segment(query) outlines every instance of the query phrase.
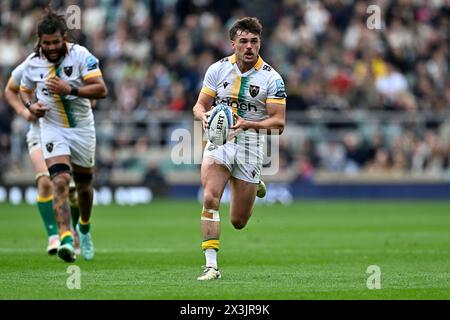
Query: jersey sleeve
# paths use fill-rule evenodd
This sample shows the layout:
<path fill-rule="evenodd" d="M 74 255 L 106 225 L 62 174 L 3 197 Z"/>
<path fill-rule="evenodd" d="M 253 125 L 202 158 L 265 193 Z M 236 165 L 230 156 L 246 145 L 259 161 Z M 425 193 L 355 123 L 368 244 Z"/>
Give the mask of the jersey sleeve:
<path fill-rule="evenodd" d="M 279 74 L 276 73 L 270 78 L 268 88 L 268 93 L 266 103 L 272 103 L 285 105 L 287 96 L 285 89 L 285 85 L 283 80 Z"/>
<path fill-rule="evenodd" d="M 13 89 L 18 91 L 20 87 L 21 81 L 22 76 L 25 63 L 26 62 L 23 62 L 15 68 L 14 69 L 11 73 L 11 76 L 9 80 L 9 86 Z"/>
<path fill-rule="evenodd" d="M 85 80 L 86 80 L 93 77 L 102 76 L 102 74 L 99 65 L 99 60 L 93 55 L 85 48 L 81 47 L 79 55 L 80 63 L 80 73 L 84 81 Z"/>
<path fill-rule="evenodd" d="M 202 92 L 210 96 L 215 97 L 216 97 L 217 93 L 217 83 L 218 63 L 211 65 L 206 72 L 201 91 Z"/>
<path fill-rule="evenodd" d="M 22 64 L 18 67 L 22 66 L 21 71 L 20 86 L 20 90 L 28 93 L 32 93 L 36 87 L 36 83 L 32 80 L 31 73 L 31 69 L 26 65 Z M 20 69 L 17 74 L 17 76 L 19 75 L 20 71 Z"/>

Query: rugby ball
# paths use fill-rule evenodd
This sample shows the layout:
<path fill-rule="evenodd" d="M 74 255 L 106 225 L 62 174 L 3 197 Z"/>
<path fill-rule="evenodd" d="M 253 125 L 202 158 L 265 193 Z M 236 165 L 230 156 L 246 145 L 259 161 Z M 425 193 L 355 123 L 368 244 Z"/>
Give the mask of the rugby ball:
<path fill-rule="evenodd" d="M 208 125 L 209 127 L 207 132 L 208 140 L 215 145 L 222 145 L 226 143 L 228 139 L 228 136 L 231 130 L 231 128 L 234 124 L 234 120 L 232 112 L 227 106 L 223 105 L 217 105 L 212 111 L 208 119 Z"/>

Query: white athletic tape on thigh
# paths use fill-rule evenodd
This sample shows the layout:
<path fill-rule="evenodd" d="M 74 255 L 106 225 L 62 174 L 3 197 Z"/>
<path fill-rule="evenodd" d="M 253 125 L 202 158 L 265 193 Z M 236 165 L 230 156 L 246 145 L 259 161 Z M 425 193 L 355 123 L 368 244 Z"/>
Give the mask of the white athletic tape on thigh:
<path fill-rule="evenodd" d="M 204 221 L 211 221 L 218 222 L 220 221 L 219 210 L 207 209 L 203 207 L 202 212 L 201 220 Z M 203 216 L 206 214 L 208 216 Z"/>

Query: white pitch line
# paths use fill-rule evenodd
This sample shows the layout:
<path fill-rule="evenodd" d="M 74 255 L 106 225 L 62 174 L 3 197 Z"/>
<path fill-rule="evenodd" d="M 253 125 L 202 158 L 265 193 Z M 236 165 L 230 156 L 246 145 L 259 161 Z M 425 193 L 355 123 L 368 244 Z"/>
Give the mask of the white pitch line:
<path fill-rule="evenodd" d="M 169 253 L 175 251 L 168 248 L 131 248 L 127 249 L 109 248 L 99 248 L 94 250 L 97 253 Z M 40 253 L 45 252 L 45 248 L 0 248 L 0 254 L 24 253 Z"/>
<path fill-rule="evenodd" d="M 103 253 L 125 253 L 129 252 L 134 253 L 167 253 L 175 251 L 173 249 L 165 248 L 131 248 L 127 249 L 107 248 L 98 248 L 100 249 L 95 249 L 96 252 Z"/>

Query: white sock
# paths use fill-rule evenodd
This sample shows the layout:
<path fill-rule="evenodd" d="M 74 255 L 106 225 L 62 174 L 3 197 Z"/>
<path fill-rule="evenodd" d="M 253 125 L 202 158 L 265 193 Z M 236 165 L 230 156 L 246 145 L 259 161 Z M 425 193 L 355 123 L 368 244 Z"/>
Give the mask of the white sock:
<path fill-rule="evenodd" d="M 218 269 L 217 266 L 217 251 L 213 249 L 206 249 L 205 251 L 206 263 L 206 267 L 214 267 L 212 268 Z"/>

